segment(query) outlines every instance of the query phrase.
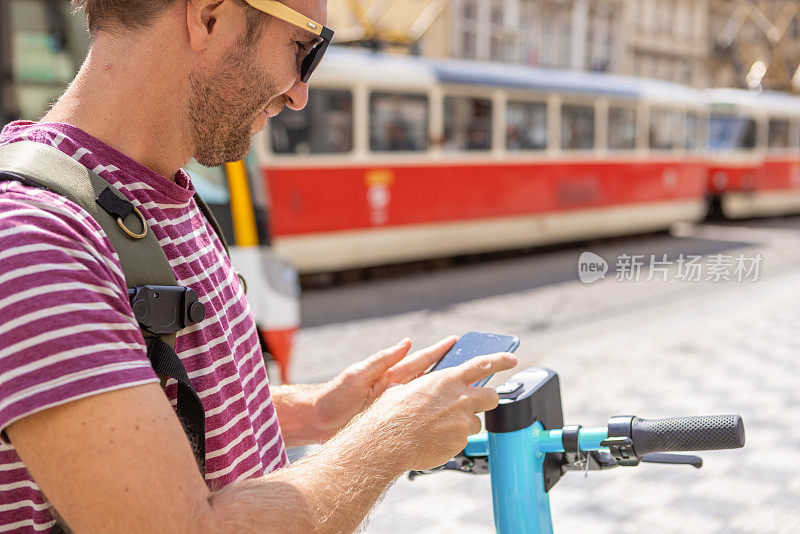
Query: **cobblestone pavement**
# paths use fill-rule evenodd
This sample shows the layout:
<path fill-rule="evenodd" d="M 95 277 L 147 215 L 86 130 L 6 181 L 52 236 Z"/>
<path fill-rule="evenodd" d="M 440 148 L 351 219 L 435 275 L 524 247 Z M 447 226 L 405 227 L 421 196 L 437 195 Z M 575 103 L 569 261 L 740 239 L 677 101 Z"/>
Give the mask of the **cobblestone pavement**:
<path fill-rule="evenodd" d="M 520 338 L 520 368 L 538 365 L 554 368 L 560 375 L 566 423 L 600 427 L 610 415 L 635 414 L 644 417 L 738 413 L 744 418 L 747 435 L 745 450 L 703 453 L 704 469 L 650 465 L 584 474 L 568 473 L 550 494 L 557 533 L 790 533 L 800 533 L 800 382 L 797 358 L 800 347 L 800 218 L 762 221 L 680 228 L 676 235 L 626 239 L 421 275 L 311 292 L 304 296 L 304 314 L 314 326 L 304 327 L 299 336 L 294 373 L 299 382 L 326 379 L 348 364 L 410 335 L 419 347 L 452 333 L 480 330 L 517 334 Z M 409 481 L 403 478 L 392 487 L 365 527 L 367 533 L 493 533 L 489 477 L 444 473 Z M 590 250 L 612 262 L 621 254 L 666 254 L 673 260 L 681 254 L 702 254 L 707 265 L 715 255 L 763 255 L 757 282 L 688 282 L 675 280 L 675 265 L 666 281 L 617 282 L 612 274 L 590 286 L 577 281 L 577 259 L 583 250 Z"/>

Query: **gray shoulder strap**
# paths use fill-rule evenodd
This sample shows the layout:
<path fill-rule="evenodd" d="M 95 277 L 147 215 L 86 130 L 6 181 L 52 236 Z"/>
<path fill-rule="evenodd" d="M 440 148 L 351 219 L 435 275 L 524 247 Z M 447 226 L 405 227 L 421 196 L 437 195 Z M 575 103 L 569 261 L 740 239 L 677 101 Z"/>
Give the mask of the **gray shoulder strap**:
<path fill-rule="evenodd" d="M 138 210 L 131 211 L 131 203 L 105 180 L 56 148 L 38 142 L 24 141 L 0 146 L 0 180 L 18 180 L 33 186 L 45 188 L 71 200 L 84 209 L 100 224 L 118 254 L 128 288 L 143 285 L 178 285 L 165 253 Z M 149 335 L 143 327 L 142 331 L 147 340 L 147 353 L 155 372 L 161 376 L 163 386 L 168 376 L 178 381 L 176 411 L 186 433 L 194 446 L 201 472 L 205 472 L 205 416 L 202 402 L 193 387 L 181 360 L 174 351 L 176 334 Z"/>
<path fill-rule="evenodd" d="M 31 185 L 45 188 L 71 200 L 88 212 L 104 230 L 119 257 L 128 287 L 150 284 L 159 285 L 177 285 L 172 269 L 157 239 L 134 211 L 121 222 L 135 233 L 148 232 L 140 239 L 132 237 L 122 229 L 116 218 L 110 215 L 97 203 L 97 199 L 105 192 L 125 201 L 130 202 L 105 180 L 56 148 L 42 143 L 31 141 L 21 141 L 0 146 L 0 172 L 12 173 Z"/>

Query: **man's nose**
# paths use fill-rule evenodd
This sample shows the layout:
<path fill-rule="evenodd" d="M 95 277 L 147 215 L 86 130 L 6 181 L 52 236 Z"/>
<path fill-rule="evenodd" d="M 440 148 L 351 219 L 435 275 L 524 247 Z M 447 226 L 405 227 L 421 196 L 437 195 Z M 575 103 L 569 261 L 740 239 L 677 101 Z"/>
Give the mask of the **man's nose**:
<path fill-rule="evenodd" d="M 300 110 L 304 108 L 308 101 L 308 84 L 300 81 L 299 76 L 296 82 L 284 95 L 286 99 L 286 105 L 291 109 L 296 110 Z"/>

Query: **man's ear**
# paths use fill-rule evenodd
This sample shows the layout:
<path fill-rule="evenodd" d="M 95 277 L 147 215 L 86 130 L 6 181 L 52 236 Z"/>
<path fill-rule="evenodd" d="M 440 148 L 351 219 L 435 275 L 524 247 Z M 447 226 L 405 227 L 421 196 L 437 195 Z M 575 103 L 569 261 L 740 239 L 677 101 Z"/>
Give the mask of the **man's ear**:
<path fill-rule="evenodd" d="M 210 47 L 213 39 L 218 35 L 218 20 L 223 13 L 227 14 L 231 11 L 225 7 L 229 8 L 232 2 L 226 2 L 218 0 L 188 0 L 186 3 L 186 20 L 190 44 L 193 50 L 198 51 L 204 50 Z"/>

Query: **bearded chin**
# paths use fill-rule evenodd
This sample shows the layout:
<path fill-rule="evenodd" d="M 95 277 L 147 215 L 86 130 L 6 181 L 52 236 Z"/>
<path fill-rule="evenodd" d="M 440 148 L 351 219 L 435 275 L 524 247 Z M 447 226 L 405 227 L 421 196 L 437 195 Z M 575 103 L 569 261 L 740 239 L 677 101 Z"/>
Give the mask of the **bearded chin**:
<path fill-rule="evenodd" d="M 256 75 L 247 71 L 239 73 L 218 73 L 207 80 L 198 74 L 191 76 L 192 95 L 187 111 L 188 120 L 194 146 L 194 157 L 200 164 L 210 167 L 218 166 L 228 162 L 244 159 L 250 150 L 252 135 L 252 124 L 257 111 L 263 108 L 263 98 L 255 98 L 258 88 L 254 82 L 250 85 L 242 84 L 238 91 L 230 91 L 232 80 L 259 80 Z M 231 94 L 250 95 L 232 100 Z"/>
<path fill-rule="evenodd" d="M 215 167 L 225 163 L 244 159 L 250 151 L 251 145 L 251 121 L 232 119 L 230 123 L 220 124 L 215 128 L 210 120 L 193 128 L 194 132 L 195 159 L 201 164 L 208 167 Z"/>

